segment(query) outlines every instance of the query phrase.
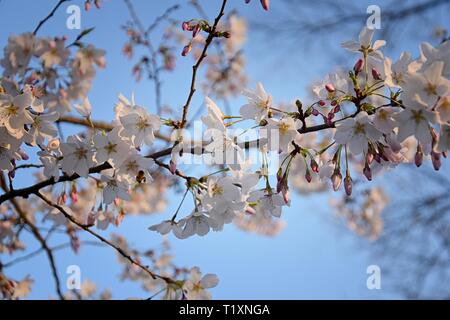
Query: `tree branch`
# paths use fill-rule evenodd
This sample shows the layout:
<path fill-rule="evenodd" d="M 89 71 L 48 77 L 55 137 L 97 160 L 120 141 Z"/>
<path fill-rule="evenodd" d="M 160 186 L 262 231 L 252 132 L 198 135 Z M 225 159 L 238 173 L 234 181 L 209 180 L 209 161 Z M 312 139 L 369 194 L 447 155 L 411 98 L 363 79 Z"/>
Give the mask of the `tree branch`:
<path fill-rule="evenodd" d="M 43 195 L 39 192 L 36 192 L 35 195 L 44 201 L 48 205 L 55 208 L 61 212 L 68 220 L 77 226 L 90 234 L 102 242 L 111 247 L 132 264 L 135 265 L 144 271 L 154 279 L 161 279 L 168 283 L 174 282 L 171 278 L 157 274 L 153 272 L 145 266 L 138 262 L 121 248 L 97 233 L 91 229 L 87 226 L 79 222 L 70 214 L 62 207 L 52 201 Z"/>
<path fill-rule="evenodd" d="M 223 0 L 222 5 L 220 11 L 218 15 L 215 19 L 214 23 L 211 29 L 205 42 L 205 45 L 199 58 L 194 66 L 192 67 L 193 69 L 191 81 L 190 90 L 187 100 L 183 108 L 183 112 L 180 127 L 182 128 L 186 127 L 188 110 L 194 94 L 197 88 L 195 88 L 197 72 L 200 65 L 206 56 L 208 48 L 212 42 L 212 41 L 216 35 L 216 31 L 218 24 L 220 20 L 224 14 L 225 7 L 228 0 Z"/>
<path fill-rule="evenodd" d="M 36 35 L 40 28 L 51 18 L 61 5 L 65 2 L 72 1 L 70 0 L 59 0 L 59 1 L 56 5 L 51 11 L 44 19 L 40 21 L 36 28 L 34 29 L 33 34 L 34 35 Z"/>

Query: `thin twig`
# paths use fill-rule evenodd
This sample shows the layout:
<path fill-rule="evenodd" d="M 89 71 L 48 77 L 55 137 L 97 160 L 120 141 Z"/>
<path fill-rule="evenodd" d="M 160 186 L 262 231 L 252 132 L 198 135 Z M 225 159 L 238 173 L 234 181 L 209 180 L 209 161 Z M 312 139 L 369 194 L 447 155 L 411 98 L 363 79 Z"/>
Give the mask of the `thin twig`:
<path fill-rule="evenodd" d="M 127 253 L 121 248 L 115 244 L 105 238 L 94 231 L 89 227 L 79 222 L 70 214 L 62 207 L 52 201 L 43 195 L 39 191 L 34 194 L 41 199 L 48 205 L 55 208 L 59 211 L 71 222 L 77 226 L 82 229 L 109 246 L 116 250 L 120 255 L 126 259 L 132 264 L 137 266 L 148 274 L 154 279 L 161 279 L 168 283 L 174 282 L 172 279 L 155 273 L 137 261 Z"/>
<path fill-rule="evenodd" d="M 224 14 L 225 7 L 227 3 L 227 0 L 223 0 L 222 5 L 220 11 L 218 15 L 215 19 L 214 23 L 211 29 L 205 42 L 205 44 L 201 54 L 199 58 L 192 68 L 193 68 L 190 89 L 185 105 L 183 107 L 183 112 L 180 127 L 183 128 L 187 125 L 187 118 L 188 110 L 195 92 L 196 90 L 195 83 L 196 85 L 196 78 L 198 69 L 205 57 L 206 57 L 208 48 L 212 42 L 216 35 L 216 31 L 218 24 L 220 20 Z"/>
<path fill-rule="evenodd" d="M 41 245 L 43 249 L 46 253 L 49 261 L 55 283 L 56 289 L 57 294 L 61 300 L 65 300 L 64 296 L 61 289 L 61 284 L 58 273 L 53 253 L 51 249 L 48 246 L 46 241 L 32 221 L 28 218 L 27 214 L 23 211 L 16 199 L 12 198 L 14 199 L 10 199 L 11 202 L 16 211 L 25 224 L 29 226 L 31 230 L 31 232 Z M 8 191 L 8 187 L 6 185 L 5 179 L 3 174 L 0 174 L 0 180 L 1 188 L 6 191 Z"/>
<path fill-rule="evenodd" d="M 72 1 L 70 0 L 59 0 L 59 1 L 56 5 L 51 11 L 44 19 L 40 21 L 36 28 L 34 29 L 33 34 L 34 35 L 36 35 L 39 30 L 55 13 L 61 5 L 65 2 Z"/>

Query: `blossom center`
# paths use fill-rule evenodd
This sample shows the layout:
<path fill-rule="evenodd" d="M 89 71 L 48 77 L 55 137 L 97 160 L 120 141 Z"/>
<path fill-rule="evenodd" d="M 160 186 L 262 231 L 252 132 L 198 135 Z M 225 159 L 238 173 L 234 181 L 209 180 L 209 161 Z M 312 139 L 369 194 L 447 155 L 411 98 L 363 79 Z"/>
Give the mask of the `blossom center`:
<path fill-rule="evenodd" d="M 212 195 L 214 196 L 218 195 L 222 195 L 224 190 L 223 189 L 222 187 L 217 184 L 214 184 L 212 187 Z"/>
<path fill-rule="evenodd" d="M 79 149 L 78 147 L 74 153 L 76 155 L 78 159 L 81 159 L 86 158 L 87 154 L 87 150 L 84 148 L 83 147 L 79 147 Z"/>
<path fill-rule="evenodd" d="M 137 123 L 136 124 L 136 125 L 139 130 L 143 130 L 150 126 L 148 122 L 144 117 L 140 117 Z"/>
<path fill-rule="evenodd" d="M 431 96 L 432 95 L 437 95 L 437 87 L 436 85 L 429 82 L 429 84 L 428 82 L 425 88 L 425 92 L 429 95 Z"/>
<path fill-rule="evenodd" d="M 412 115 L 412 119 L 417 123 L 415 124 L 418 124 L 424 120 L 425 120 L 424 115 L 423 117 L 422 111 L 411 110 Z"/>
<path fill-rule="evenodd" d="M 117 144 L 114 144 L 110 142 L 105 146 L 105 148 L 108 154 L 114 153 L 118 152 L 116 150 Z"/>
<path fill-rule="evenodd" d="M 365 125 L 361 123 L 357 122 L 354 128 L 354 133 L 357 134 L 365 134 Z"/>
<path fill-rule="evenodd" d="M 285 134 L 289 131 L 290 127 L 287 123 L 282 123 L 279 125 L 279 129 L 281 134 Z"/>

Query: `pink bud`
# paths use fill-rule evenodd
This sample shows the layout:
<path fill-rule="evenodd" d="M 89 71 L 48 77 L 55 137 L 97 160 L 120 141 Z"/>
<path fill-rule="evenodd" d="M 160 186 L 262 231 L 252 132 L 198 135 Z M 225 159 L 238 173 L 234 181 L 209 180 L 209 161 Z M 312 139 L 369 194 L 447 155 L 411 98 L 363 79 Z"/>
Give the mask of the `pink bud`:
<path fill-rule="evenodd" d="M 364 166 L 363 172 L 364 176 L 370 181 L 372 181 L 372 173 L 370 168 L 368 164 L 366 162 L 365 168 Z"/>
<path fill-rule="evenodd" d="M 336 168 L 332 176 L 331 177 L 332 184 L 334 191 L 335 191 L 339 190 L 342 180 L 342 175 Z"/>
<path fill-rule="evenodd" d="M 192 32 L 193 32 L 193 33 L 192 37 L 195 38 L 201 30 L 201 29 L 200 25 L 197 24 L 194 28 Z"/>
<path fill-rule="evenodd" d="M 309 184 L 312 180 L 312 177 L 309 170 L 307 170 L 305 174 L 305 178 Z"/>
<path fill-rule="evenodd" d="M 312 114 L 315 116 L 318 116 L 319 115 L 319 111 L 317 109 L 313 108 L 312 110 Z"/>
<path fill-rule="evenodd" d="M 287 189 L 285 189 L 282 191 L 283 197 L 283 198 L 286 204 L 289 204 L 290 199 L 289 192 Z"/>
<path fill-rule="evenodd" d="M 26 152 L 21 149 L 19 149 L 18 152 L 19 155 L 21 156 L 22 160 L 28 160 L 29 158 L 29 157 Z"/>
<path fill-rule="evenodd" d="M 85 1 L 84 7 L 85 9 L 85 11 L 89 11 L 91 9 L 91 5 L 90 1 Z"/>
<path fill-rule="evenodd" d="M 171 160 L 170 161 L 169 168 L 171 173 L 174 174 L 176 173 L 177 168 L 176 163 Z"/>
<path fill-rule="evenodd" d="M 256 210 L 252 207 L 251 206 L 247 206 L 247 209 L 246 207 L 245 212 L 248 214 L 252 214 L 250 215 L 256 214 Z"/>
<path fill-rule="evenodd" d="M 338 113 L 341 109 L 339 104 L 335 106 L 333 110 L 333 113 Z"/>
<path fill-rule="evenodd" d="M 329 92 L 331 93 L 335 91 L 335 86 L 334 88 L 333 84 L 329 83 L 325 85 L 325 89 Z"/>
<path fill-rule="evenodd" d="M 363 69 L 364 65 L 364 61 L 363 59 L 359 59 L 355 64 L 353 69 L 356 75 L 358 75 Z"/>
<path fill-rule="evenodd" d="M 187 56 L 192 49 L 192 44 L 190 43 L 184 47 L 181 54 L 183 56 Z"/>
<path fill-rule="evenodd" d="M 431 155 L 432 164 L 435 170 L 438 171 L 440 169 L 441 165 L 440 153 L 438 153 L 433 151 L 432 150 Z"/>
<path fill-rule="evenodd" d="M 268 11 L 269 9 L 269 0 L 260 0 L 262 6 L 264 10 Z"/>
<path fill-rule="evenodd" d="M 366 160 L 369 165 L 372 164 L 372 163 L 374 159 L 374 157 L 373 153 L 369 152 L 368 154 L 367 152 Z"/>
<path fill-rule="evenodd" d="M 81 245 L 79 237 L 75 234 L 73 234 L 72 236 L 71 234 L 70 241 L 71 247 L 75 254 L 78 254 L 80 249 Z"/>
<path fill-rule="evenodd" d="M 96 218 L 94 213 L 92 211 L 90 212 L 89 213 L 87 217 L 86 224 L 89 226 L 93 226 L 95 223 Z"/>
<path fill-rule="evenodd" d="M 344 186 L 346 194 L 349 196 L 352 194 L 352 181 L 351 177 L 347 175 L 345 179 L 344 180 Z"/>
<path fill-rule="evenodd" d="M 423 152 L 418 148 L 415 155 L 414 160 L 415 160 L 415 164 L 418 168 L 419 167 L 423 164 Z"/>
<path fill-rule="evenodd" d="M 57 201 L 57 202 L 60 206 L 61 205 L 65 204 L 67 200 L 67 196 L 65 192 L 63 192 L 58 196 Z"/>
<path fill-rule="evenodd" d="M 78 196 L 77 191 L 75 186 L 74 186 L 71 188 L 70 197 L 73 203 L 76 203 L 78 200 Z"/>
<path fill-rule="evenodd" d="M 15 170 L 14 169 L 10 171 L 9 170 L 8 174 L 11 179 L 14 179 L 15 177 Z"/>
<path fill-rule="evenodd" d="M 330 120 L 334 119 L 335 115 L 332 111 L 330 111 L 327 116 L 328 120 Z"/>
<path fill-rule="evenodd" d="M 310 165 L 313 172 L 318 173 L 319 171 L 319 167 L 317 162 L 313 159 L 311 159 Z"/>
<path fill-rule="evenodd" d="M 371 73 L 372 73 L 372 77 L 376 80 L 382 80 L 381 75 L 376 68 L 372 68 Z"/>
<path fill-rule="evenodd" d="M 182 30 L 184 31 L 188 31 L 189 29 L 189 23 L 186 21 L 185 20 L 182 24 Z"/>
<path fill-rule="evenodd" d="M 114 223 L 116 227 L 120 226 L 123 221 L 125 217 L 125 212 L 122 210 L 121 209 L 119 214 L 115 219 Z"/>
<path fill-rule="evenodd" d="M 319 103 L 319 105 L 323 107 L 324 105 L 325 107 L 326 103 L 324 100 L 320 100 Z"/>

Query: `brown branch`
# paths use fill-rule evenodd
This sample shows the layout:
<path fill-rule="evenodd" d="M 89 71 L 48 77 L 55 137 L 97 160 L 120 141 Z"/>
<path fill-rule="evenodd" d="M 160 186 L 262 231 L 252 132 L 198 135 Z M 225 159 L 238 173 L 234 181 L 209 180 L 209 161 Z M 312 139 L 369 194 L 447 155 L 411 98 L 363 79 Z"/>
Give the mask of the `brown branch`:
<path fill-rule="evenodd" d="M 216 36 L 216 32 L 218 24 L 220 20 L 224 14 L 225 7 L 228 0 L 223 0 L 222 5 L 220 11 L 218 15 L 215 19 L 214 23 L 211 29 L 205 42 L 205 45 L 199 58 L 192 68 L 193 68 L 190 89 L 187 100 L 183 108 L 183 112 L 180 127 L 182 128 L 186 127 L 188 110 L 192 100 L 194 94 L 197 88 L 195 88 L 197 72 L 200 65 L 206 56 L 208 48 Z"/>
<path fill-rule="evenodd" d="M 80 118 L 72 116 L 62 116 L 56 121 L 59 123 L 67 123 L 79 125 L 92 128 L 92 125 L 97 129 L 108 131 L 112 130 L 114 127 L 114 125 L 108 122 L 104 121 L 95 120 L 91 121 L 91 123 L 87 120 L 83 118 Z M 171 142 L 170 137 L 168 137 L 158 132 L 155 132 L 155 137 L 161 140 L 168 142 Z"/>
<path fill-rule="evenodd" d="M 89 227 L 79 222 L 70 214 L 62 207 L 52 201 L 43 195 L 39 192 L 36 192 L 35 195 L 44 201 L 48 205 L 55 208 L 61 212 L 68 220 L 77 226 L 90 234 L 102 242 L 111 247 L 132 264 L 137 266 L 149 275 L 154 279 L 161 279 L 168 283 L 174 282 L 171 278 L 157 274 L 153 272 L 145 266 L 138 262 L 121 248 L 115 244 L 105 238 L 94 231 Z"/>
<path fill-rule="evenodd" d="M 22 256 L 10 261 L 3 264 L 2 267 L 6 268 L 10 267 L 16 264 L 21 262 L 26 261 L 38 255 L 45 249 L 41 247 L 41 248 Z M 70 242 L 67 243 L 65 243 L 51 247 L 50 250 L 54 252 L 55 251 L 61 250 L 72 246 Z M 103 246 L 103 245 L 97 242 L 91 241 L 81 241 L 80 244 L 82 245 Z"/>
<path fill-rule="evenodd" d="M 124 0 L 125 3 L 131 16 L 132 21 L 139 30 L 145 40 L 142 44 L 149 50 L 151 59 L 150 58 L 151 66 L 151 77 L 153 78 L 157 113 L 161 114 L 162 109 L 161 98 L 161 87 L 162 83 L 159 76 L 160 70 L 158 66 L 157 59 L 157 53 L 152 44 L 150 38 L 150 34 L 153 30 L 162 20 L 167 19 L 170 14 L 175 10 L 179 9 L 179 5 L 175 5 L 167 9 L 161 16 L 157 17 L 153 23 L 146 29 L 144 27 L 136 12 L 130 0 Z"/>
<path fill-rule="evenodd" d="M 61 300 L 65 300 L 64 296 L 61 290 L 61 284 L 58 273 L 54 257 L 53 252 L 48 246 L 46 241 L 32 221 L 28 218 L 27 214 L 23 211 L 16 199 L 10 199 L 11 202 L 16 211 L 25 224 L 29 226 L 31 230 L 31 232 L 41 245 L 42 249 L 46 252 L 52 272 L 53 277 L 55 282 L 56 290 L 57 294 Z M 1 188 L 7 192 L 8 190 L 3 173 L 0 176 L 0 180 Z"/>
<path fill-rule="evenodd" d="M 61 5 L 65 2 L 72 1 L 70 0 L 59 0 L 59 1 L 56 5 L 46 17 L 38 23 L 37 27 L 34 29 L 33 34 L 34 35 L 36 35 L 39 30 L 43 25 L 45 23 L 52 17 Z"/>

